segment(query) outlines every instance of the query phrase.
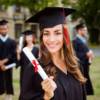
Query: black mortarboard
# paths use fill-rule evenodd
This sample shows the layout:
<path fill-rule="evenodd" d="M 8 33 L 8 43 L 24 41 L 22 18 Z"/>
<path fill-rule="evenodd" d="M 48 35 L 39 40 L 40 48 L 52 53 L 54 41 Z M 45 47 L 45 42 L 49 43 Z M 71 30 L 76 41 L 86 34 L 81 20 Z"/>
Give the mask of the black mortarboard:
<path fill-rule="evenodd" d="M 33 33 L 33 31 L 29 30 L 27 30 L 21 33 L 24 35 L 32 35 Z"/>
<path fill-rule="evenodd" d="M 74 12 L 76 10 L 71 8 L 57 7 L 46 7 L 46 8 L 39 12 L 35 14 L 35 15 L 31 17 L 27 20 L 26 21 L 26 22 L 33 23 L 39 23 L 40 25 L 41 26 L 45 28 L 47 27 L 51 27 L 59 24 L 64 24 L 65 22 L 65 17 Z"/>
<path fill-rule="evenodd" d="M 4 20 L 0 20 L 0 25 L 5 25 L 9 22 L 7 20 L 3 19 Z"/>

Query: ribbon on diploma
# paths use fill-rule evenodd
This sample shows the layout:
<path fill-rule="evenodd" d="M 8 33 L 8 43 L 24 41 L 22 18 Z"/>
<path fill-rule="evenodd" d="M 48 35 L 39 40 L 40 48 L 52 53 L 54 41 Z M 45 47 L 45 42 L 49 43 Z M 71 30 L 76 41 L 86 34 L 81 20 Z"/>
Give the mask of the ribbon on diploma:
<path fill-rule="evenodd" d="M 32 60 L 32 65 L 33 63 L 35 72 L 38 72 L 38 66 L 39 64 L 34 60 Z"/>
<path fill-rule="evenodd" d="M 37 71 L 43 80 L 44 80 L 48 78 L 48 77 L 44 70 L 41 66 L 38 61 L 32 53 L 27 47 L 25 47 L 23 48 L 23 52 L 24 52 L 26 56 L 29 60 L 33 66 L 36 73 Z"/>

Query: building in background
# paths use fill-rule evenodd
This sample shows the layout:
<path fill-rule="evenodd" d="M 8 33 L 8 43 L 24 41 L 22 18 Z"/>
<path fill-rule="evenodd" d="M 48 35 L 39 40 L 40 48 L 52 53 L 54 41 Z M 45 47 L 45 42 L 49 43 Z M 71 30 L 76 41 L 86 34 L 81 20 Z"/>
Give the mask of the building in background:
<path fill-rule="evenodd" d="M 33 24 L 31 24 L 28 25 L 24 23 L 26 19 L 30 16 L 30 13 L 28 9 L 20 6 L 15 6 L 17 5 L 9 6 L 6 10 L 5 7 L 3 6 L 4 5 L 0 6 L 0 20 L 3 19 L 5 19 L 9 21 L 9 35 L 13 38 L 18 38 L 19 37 L 21 32 L 27 29 L 32 29 L 34 31 L 38 30 L 37 29 L 36 30 L 37 26 Z M 36 33 L 35 31 L 34 33 Z"/>

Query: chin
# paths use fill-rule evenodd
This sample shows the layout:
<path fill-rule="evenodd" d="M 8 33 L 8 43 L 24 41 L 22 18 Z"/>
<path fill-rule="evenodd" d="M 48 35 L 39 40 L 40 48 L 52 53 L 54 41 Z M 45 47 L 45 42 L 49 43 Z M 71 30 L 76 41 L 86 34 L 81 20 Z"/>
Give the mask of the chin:
<path fill-rule="evenodd" d="M 53 54 L 58 52 L 60 50 L 49 50 L 50 53 Z"/>

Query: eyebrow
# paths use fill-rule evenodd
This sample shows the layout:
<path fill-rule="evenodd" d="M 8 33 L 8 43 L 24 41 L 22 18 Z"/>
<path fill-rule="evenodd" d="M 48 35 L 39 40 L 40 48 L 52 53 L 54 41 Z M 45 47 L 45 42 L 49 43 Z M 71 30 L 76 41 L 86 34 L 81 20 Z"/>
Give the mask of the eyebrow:
<path fill-rule="evenodd" d="M 60 32 L 62 30 L 57 29 L 59 30 L 55 30 L 54 32 Z"/>
<path fill-rule="evenodd" d="M 55 32 L 62 31 L 58 29 L 53 32 Z M 44 30 L 43 32 L 50 32 L 48 30 Z"/>

